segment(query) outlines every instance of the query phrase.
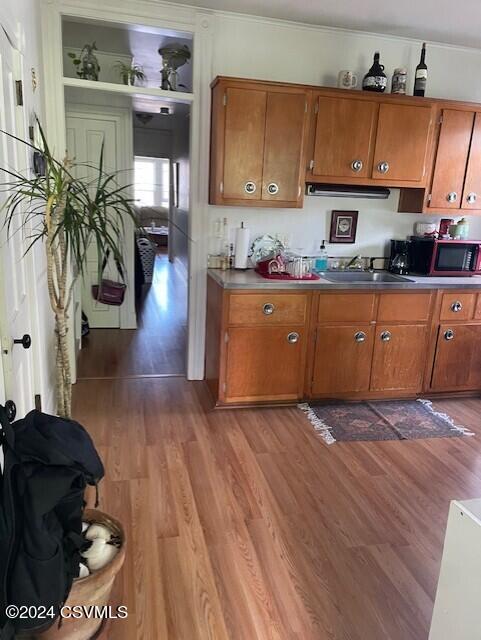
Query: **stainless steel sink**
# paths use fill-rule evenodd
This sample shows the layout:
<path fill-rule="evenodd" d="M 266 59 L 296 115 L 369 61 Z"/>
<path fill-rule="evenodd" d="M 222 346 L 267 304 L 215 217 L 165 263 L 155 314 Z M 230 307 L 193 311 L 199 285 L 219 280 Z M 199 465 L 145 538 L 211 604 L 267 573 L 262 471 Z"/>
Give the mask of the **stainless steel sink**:
<path fill-rule="evenodd" d="M 386 283 L 409 282 L 414 282 L 411 279 L 386 272 L 344 271 L 337 272 L 333 271 L 331 272 L 320 272 L 319 274 L 322 278 L 331 282 L 342 283 L 377 283 L 382 284 Z"/>

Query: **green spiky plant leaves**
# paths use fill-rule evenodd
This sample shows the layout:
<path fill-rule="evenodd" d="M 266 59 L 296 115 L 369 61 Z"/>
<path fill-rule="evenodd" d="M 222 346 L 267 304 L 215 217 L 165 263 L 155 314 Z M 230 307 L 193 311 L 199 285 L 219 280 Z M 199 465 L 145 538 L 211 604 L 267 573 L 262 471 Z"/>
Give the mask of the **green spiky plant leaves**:
<path fill-rule="evenodd" d="M 109 253 L 122 268 L 123 264 L 122 247 L 126 221 L 130 219 L 137 225 L 137 221 L 129 191 L 131 185 L 119 185 L 119 173 L 104 171 L 104 149 L 102 144 L 98 165 L 76 163 L 74 159 L 57 160 L 50 150 L 43 129 L 38 122 L 41 143 L 38 148 L 4 131 L 0 133 L 28 146 L 43 157 L 45 170 L 41 176 L 12 171 L 9 167 L 0 167 L 7 177 L 0 187 L 6 195 L 6 199 L 0 211 L 10 237 L 13 228 L 18 228 L 18 219 L 13 226 L 14 217 L 20 216 L 20 226 L 25 232 L 28 252 L 36 242 L 43 242 L 46 254 L 48 291 L 51 307 L 55 317 L 56 351 L 56 383 L 58 416 L 71 417 L 71 364 L 69 358 L 68 317 L 76 281 L 84 274 L 89 247 L 95 246 L 97 251 L 99 282 L 104 258 Z"/>

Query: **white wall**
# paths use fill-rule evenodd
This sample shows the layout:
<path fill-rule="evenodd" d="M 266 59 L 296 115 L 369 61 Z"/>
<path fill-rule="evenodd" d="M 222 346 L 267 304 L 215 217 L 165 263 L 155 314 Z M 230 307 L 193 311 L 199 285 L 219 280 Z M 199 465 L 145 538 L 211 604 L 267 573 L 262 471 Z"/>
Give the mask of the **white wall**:
<path fill-rule="evenodd" d="M 32 346 L 34 360 L 36 364 L 35 379 L 35 393 L 41 394 L 43 411 L 54 411 L 54 331 L 53 316 L 49 302 L 46 278 L 46 263 L 43 244 L 37 243 L 30 257 L 28 257 L 31 277 L 29 291 L 33 313 L 32 324 Z M 17 45 L 23 55 L 24 90 L 24 107 L 29 122 L 33 123 L 35 113 L 42 121 L 44 110 L 39 4 L 36 0 L 2 0 L 0 8 L 0 21 L 9 34 L 18 35 Z M 31 69 L 34 69 L 37 79 L 37 90 L 33 91 L 31 76 Z"/>
<path fill-rule="evenodd" d="M 352 69 L 362 78 L 371 64 L 374 51 L 379 49 L 389 79 L 395 66 L 408 67 L 409 92 L 412 92 L 413 73 L 419 57 L 421 43 L 379 35 L 327 29 L 266 19 L 224 14 L 217 15 L 214 41 L 213 76 L 222 75 L 329 86 L 335 86 L 339 69 Z M 414 222 L 419 219 L 437 220 L 436 216 L 420 216 L 397 213 L 399 192 L 394 189 L 388 201 L 379 201 L 331 198 L 306 198 L 303 210 L 285 210 L 280 209 L 258 210 L 235 207 L 210 207 L 211 222 L 219 217 L 226 217 L 233 228 L 243 219 L 251 229 L 253 234 L 266 233 L 290 235 L 292 246 L 309 250 L 319 246 L 321 240 L 329 237 L 330 214 L 333 209 L 359 209 L 358 233 L 356 245 L 328 245 L 330 255 L 383 254 L 390 238 L 403 238 L 412 232 Z M 481 66 L 481 52 L 473 49 L 464 49 L 436 44 L 428 44 L 426 58 L 429 69 L 427 96 L 481 101 L 481 83 L 478 79 Z M 481 218 L 471 217 L 471 236 L 481 238 Z"/>
<path fill-rule="evenodd" d="M 190 137 L 190 121 L 188 115 L 180 115 L 175 117 L 175 125 L 173 133 L 173 144 L 172 161 L 178 164 L 179 207 L 172 207 L 173 224 L 171 227 L 172 234 L 169 240 L 172 244 L 172 254 L 174 258 L 179 260 L 187 270 L 189 243 L 188 237 L 190 197 L 189 191 L 190 173 L 189 141 Z"/>

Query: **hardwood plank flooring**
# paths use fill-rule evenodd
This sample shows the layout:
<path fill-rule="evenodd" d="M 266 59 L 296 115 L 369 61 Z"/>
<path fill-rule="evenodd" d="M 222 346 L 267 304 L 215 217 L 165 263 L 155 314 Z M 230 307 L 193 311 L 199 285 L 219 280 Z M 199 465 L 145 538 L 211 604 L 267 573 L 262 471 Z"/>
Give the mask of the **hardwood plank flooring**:
<path fill-rule="evenodd" d="M 475 437 L 401 441 L 340 443 L 328 447 L 317 437 L 302 413 L 293 407 L 211 411 L 205 385 L 175 378 L 80 381 L 74 389 L 74 416 L 89 429 L 106 463 L 106 479 L 101 485 L 101 507 L 123 521 L 129 542 L 126 563 L 114 589 L 113 602 L 129 606 L 129 620 L 113 622 L 106 637 L 120 640 L 427 640 L 450 500 L 481 496 L 481 398 L 436 401 L 435 408 L 447 412 L 459 423 L 477 432 Z"/>
<path fill-rule="evenodd" d="M 165 375 L 180 375 L 185 373 L 186 362 L 187 312 L 187 281 L 184 267 L 177 262 L 170 263 L 165 250 L 160 250 L 156 257 L 153 281 L 151 285 L 144 285 L 143 292 L 138 311 L 138 326 L 136 330 L 120 329 L 92 329 L 88 336 L 84 338 L 78 361 L 78 378 L 110 378 Z"/>

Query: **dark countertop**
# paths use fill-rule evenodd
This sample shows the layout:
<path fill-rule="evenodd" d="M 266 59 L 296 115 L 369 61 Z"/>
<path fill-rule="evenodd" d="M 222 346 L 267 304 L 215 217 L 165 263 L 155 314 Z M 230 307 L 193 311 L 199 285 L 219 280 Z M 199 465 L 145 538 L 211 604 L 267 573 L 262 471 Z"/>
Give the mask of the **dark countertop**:
<path fill-rule="evenodd" d="M 413 282 L 405 282 L 401 281 L 389 283 L 384 282 L 374 283 L 331 282 L 322 278 L 318 280 L 303 281 L 283 280 L 275 280 L 263 278 L 252 269 L 244 270 L 228 270 L 208 269 L 208 275 L 225 289 L 253 289 L 264 290 L 268 289 L 285 290 L 344 290 L 348 289 L 365 290 L 388 289 L 402 290 L 407 289 L 447 289 L 451 288 L 458 289 L 481 289 L 481 276 L 461 277 L 424 277 L 411 275 L 407 276 Z"/>

